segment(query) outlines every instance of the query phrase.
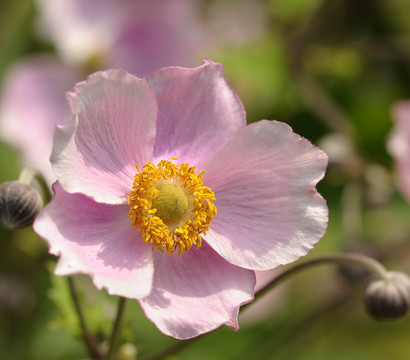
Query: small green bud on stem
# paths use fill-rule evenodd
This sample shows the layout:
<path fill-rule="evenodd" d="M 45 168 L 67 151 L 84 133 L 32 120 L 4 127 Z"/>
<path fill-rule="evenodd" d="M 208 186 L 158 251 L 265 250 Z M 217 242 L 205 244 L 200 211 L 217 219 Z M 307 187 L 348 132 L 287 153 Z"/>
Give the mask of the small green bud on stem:
<path fill-rule="evenodd" d="M 388 272 L 386 278 L 372 281 L 368 286 L 365 293 L 364 301 L 368 311 L 372 316 L 378 320 L 396 320 L 402 318 L 407 314 L 410 304 L 410 278 L 407 274 L 399 272 Z"/>
<path fill-rule="evenodd" d="M 8 229 L 23 228 L 32 225 L 35 218 L 41 210 L 43 206 L 43 202 L 41 196 L 34 188 L 27 184 L 16 181 L 12 181 L 10 182 L 6 182 L 0 185 L 0 224 Z"/>

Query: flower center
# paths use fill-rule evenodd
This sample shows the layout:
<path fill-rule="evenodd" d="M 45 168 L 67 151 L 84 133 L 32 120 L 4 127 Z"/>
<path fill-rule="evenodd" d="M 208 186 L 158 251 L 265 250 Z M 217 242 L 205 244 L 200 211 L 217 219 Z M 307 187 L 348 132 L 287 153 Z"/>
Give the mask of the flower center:
<path fill-rule="evenodd" d="M 147 162 L 141 172 L 137 166 L 138 173 L 135 175 L 133 187 L 127 200 L 130 207 L 129 216 L 131 220 L 131 225 L 141 232 L 144 243 L 153 243 L 156 248 L 162 252 L 165 248 L 168 255 L 177 250 L 179 254 L 190 249 L 192 245 L 201 246 L 201 234 L 206 234 L 213 216 L 217 214 L 217 210 L 214 204 L 215 195 L 209 188 L 203 185 L 203 177 L 204 171 L 200 173 L 195 173 L 195 167 L 191 167 L 186 163 L 178 165 L 166 160 L 161 160 L 157 165 Z"/>
<path fill-rule="evenodd" d="M 165 222 L 171 222 L 180 221 L 185 214 L 188 208 L 188 200 L 183 190 L 179 186 L 171 184 L 166 184 L 160 189 L 156 197 L 152 201 L 153 208 L 157 210 L 155 214 Z"/>

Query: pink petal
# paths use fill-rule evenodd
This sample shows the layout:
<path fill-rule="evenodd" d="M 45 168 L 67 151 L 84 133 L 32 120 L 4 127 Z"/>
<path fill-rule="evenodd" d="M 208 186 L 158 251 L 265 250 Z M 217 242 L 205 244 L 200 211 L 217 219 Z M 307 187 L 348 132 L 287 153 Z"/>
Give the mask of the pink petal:
<path fill-rule="evenodd" d="M 202 57 L 195 56 L 197 51 L 201 44 L 199 11 L 198 0 L 168 0 L 162 1 L 140 0 L 133 3 L 128 10 L 128 15 L 122 22 L 118 36 L 114 42 L 112 50 L 108 54 L 109 60 L 112 66 L 123 68 L 139 76 L 143 76 L 153 71 L 169 65 L 192 66 Z"/>
<path fill-rule="evenodd" d="M 16 147 L 21 151 L 25 165 L 39 170 L 49 182 L 50 186 L 56 179 L 49 160 L 51 153 L 54 130 L 56 125 L 69 121 L 69 109 L 64 97 L 65 92 L 70 89 L 73 83 L 78 80 L 79 74 L 60 63 L 53 57 L 39 56 L 30 58 L 16 65 L 10 69 L 4 83 L 0 107 L 0 136 L 2 140 Z"/>
<path fill-rule="evenodd" d="M 390 136 L 388 144 L 388 148 L 395 160 L 396 173 L 398 185 L 404 196 L 410 201 L 410 102 L 403 101 L 396 104 L 393 109 L 393 117 L 395 121 L 395 126 L 391 135 Z"/>
<path fill-rule="evenodd" d="M 290 127 L 283 123 L 272 121 L 261 121 L 245 128 L 210 158 L 205 165 L 204 183 L 214 191 L 216 198 L 215 204 L 218 212 L 204 238 L 220 255 L 233 264 L 255 270 L 267 270 L 282 264 L 287 264 L 308 253 L 324 234 L 327 226 L 328 213 L 325 201 L 315 190 L 315 185 L 324 175 L 328 159 L 326 154 L 315 147 L 308 141 L 293 133 Z"/>
<path fill-rule="evenodd" d="M 134 0 L 58 0 L 35 0 L 39 13 L 39 20 L 37 28 L 40 30 L 42 36 L 52 41 L 65 62 L 75 65 L 82 65 L 94 56 L 100 56 L 110 51 L 114 40 L 119 32 L 125 16 L 131 16 L 130 7 Z"/>
<path fill-rule="evenodd" d="M 153 93 L 144 81 L 121 70 L 110 70 L 91 75 L 86 82 L 79 83 L 68 96 L 74 116 L 72 120 L 64 126 L 57 128 L 51 160 L 61 186 L 68 192 L 79 192 L 92 197 L 97 201 L 108 203 L 120 203 L 125 201 L 127 193 L 131 189 L 135 172 L 135 164 L 141 166 L 152 159 L 152 151 L 155 135 L 155 125 L 157 113 L 155 98 Z"/>
<path fill-rule="evenodd" d="M 49 205 L 40 213 L 34 224 L 34 230 L 50 244 L 50 253 L 60 256 L 56 269 L 56 275 L 68 275 L 78 273 L 85 273 L 91 276 L 97 288 L 106 288 L 110 294 L 123 296 L 131 298 L 140 298 L 149 294 L 151 289 L 153 276 L 152 247 L 143 243 L 140 233 L 130 226 L 130 221 L 127 214 L 129 210 L 128 205 L 109 205 L 97 203 L 82 194 L 70 194 L 64 191 L 59 184 L 55 182 L 54 187 L 55 195 Z"/>
<path fill-rule="evenodd" d="M 157 160 L 175 157 L 188 162 L 192 165 L 196 165 L 212 152 L 219 148 L 241 128 L 246 124 L 245 114 L 242 103 L 227 83 L 221 65 L 205 60 L 204 65 L 191 69 L 175 67 L 164 68 L 147 76 L 146 80 L 156 94 L 159 109 L 157 127 L 157 137 L 154 148 L 154 158 Z"/>
<path fill-rule="evenodd" d="M 205 243 L 198 249 L 192 249 L 178 256 L 174 253 L 168 257 L 158 252 L 154 252 L 154 265 L 155 269 L 153 289 L 149 296 L 139 301 L 147 317 L 152 320 L 161 332 L 179 339 L 188 339 L 212 330 L 224 324 L 238 330 L 237 318 L 239 306 L 253 299 L 253 289 L 255 285 L 255 277 L 254 272 L 239 268 L 226 262 Z"/>
<path fill-rule="evenodd" d="M 95 57 L 106 67 L 124 68 L 132 73 L 142 76 L 163 66 L 176 65 L 187 66 L 192 65 L 194 56 L 198 49 L 202 45 L 198 15 L 199 5 L 197 0 L 163 0 L 159 1 L 145 0 L 36 0 L 39 12 L 39 28 L 43 37 L 52 41 L 59 53 L 66 62 L 75 65 L 82 65 Z"/>
<path fill-rule="evenodd" d="M 281 286 L 276 287 L 253 302 L 242 311 L 240 312 L 239 317 L 242 326 L 249 327 L 265 321 L 273 316 L 280 313 L 287 304 L 288 299 L 285 293 L 287 289 L 282 283 Z M 256 280 L 255 293 L 256 293 L 279 275 L 280 271 L 276 268 L 268 271 L 255 271 Z"/>

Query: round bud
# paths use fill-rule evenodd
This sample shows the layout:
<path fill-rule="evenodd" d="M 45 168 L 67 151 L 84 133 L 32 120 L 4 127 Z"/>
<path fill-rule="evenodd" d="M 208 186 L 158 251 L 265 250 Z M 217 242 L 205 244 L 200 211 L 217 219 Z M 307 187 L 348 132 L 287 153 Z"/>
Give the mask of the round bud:
<path fill-rule="evenodd" d="M 410 278 L 407 274 L 399 272 L 389 272 L 386 279 L 373 280 L 368 286 L 365 293 L 365 304 L 370 314 L 378 320 L 396 320 L 405 316 L 410 306 Z"/>
<path fill-rule="evenodd" d="M 121 346 L 120 347 L 118 351 L 118 359 L 121 360 L 136 360 L 137 358 L 137 348 L 134 344 L 128 343 L 126 343 Z"/>
<path fill-rule="evenodd" d="M 9 182 L 6 182 L 0 185 L 0 224 L 6 228 L 11 229 L 27 227 L 33 224 L 35 218 L 41 210 L 43 206 L 42 198 L 38 192 L 32 187 L 26 184 L 16 181 Z"/>

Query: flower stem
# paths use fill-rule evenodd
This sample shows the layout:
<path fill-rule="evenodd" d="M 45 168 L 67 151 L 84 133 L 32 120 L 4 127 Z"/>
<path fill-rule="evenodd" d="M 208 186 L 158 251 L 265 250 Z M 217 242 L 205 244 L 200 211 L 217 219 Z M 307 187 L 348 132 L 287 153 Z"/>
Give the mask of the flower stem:
<path fill-rule="evenodd" d="M 315 258 L 293 266 L 283 271 L 257 292 L 255 294 L 255 300 L 261 297 L 282 281 L 286 279 L 291 275 L 296 273 L 299 271 L 312 266 L 327 263 L 349 263 L 366 268 L 368 270 L 380 278 L 385 279 L 387 278 L 387 271 L 381 263 L 374 259 L 365 255 L 350 253 L 346 253 L 344 254 L 336 254 Z M 156 354 L 142 357 L 141 360 L 160 360 L 167 356 L 175 354 L 199 340 L 208 335 L 210 333 L 206 333 L 192 339 L 181 341 L 170 347 Z M 246 304 L 241 307 L 241 311 L 253 303 L 252 302 Z"/>
<path fill-rule="evenodd" d="M 206 333 L 194 338 L 189 339 L 185 340 L 179 340 L 178 342 L 171 346 L 155 354 L 141 357 L 141 359 L 139 360 L 160 360 L 172 355 L 176 354 L 183 350 L 185 348 L 196 342 L 198 340 L 210 333 Z"/>
<path fill-rule="evenodd" d="M 346 253 L 344 254 L 336 254 L 315 258 L 296 265 L 285 270 L 274 278 L 266 285 L 255 294 L 255 299 L 259 298 L 265 294 L 279 283 L 287 278 L 291 275 L 305 268 L 326 263 L 349 263 L 366 268 L 368 270 L 380 278 L 385 279 L 387 278 L 387 271 L 381 263 L 374 259 L 365 255 L 350 253 Z M 247 307 L 251 302 L 242 306 L 242 310 Z"/>
<path fill-rule="evenodd" d="M 119 299 L 116 318 L 114 324 L 111 336 L 110 345 L 107 357 L 107 360 L 115 360 L 121 334 L 123 319 L 125 311 L 126 299 L 127 298 L 121 297 Z"/>
<path fill-rule="evenodd" d="M 34 180 L 37 184 L 43 196 L 44 200 L 46 204 L 51 201 L 52 195 L 52 194 L 48 185 L 45 179 L 42 174 L 38 171 L 32 168 L 23 168 L 23 169 L 20 174 L 19 177 L 18 181 L 25 184 L 29 185 L 33 185 L 32 184 Z"/>
<path fill-rule="evenodd" d="M 102 358 L 101 354 L 99 350 L 95 339 L 90 332 L 86 324 L 85 319 L 75 287 L 73 277 L 68 277 L 68 280 L 70 292 L 80 324 L 82 331 L 85 343 L 87 347 L 89 353 L 92 359 L 96 360 L 100 360 Z"/>

